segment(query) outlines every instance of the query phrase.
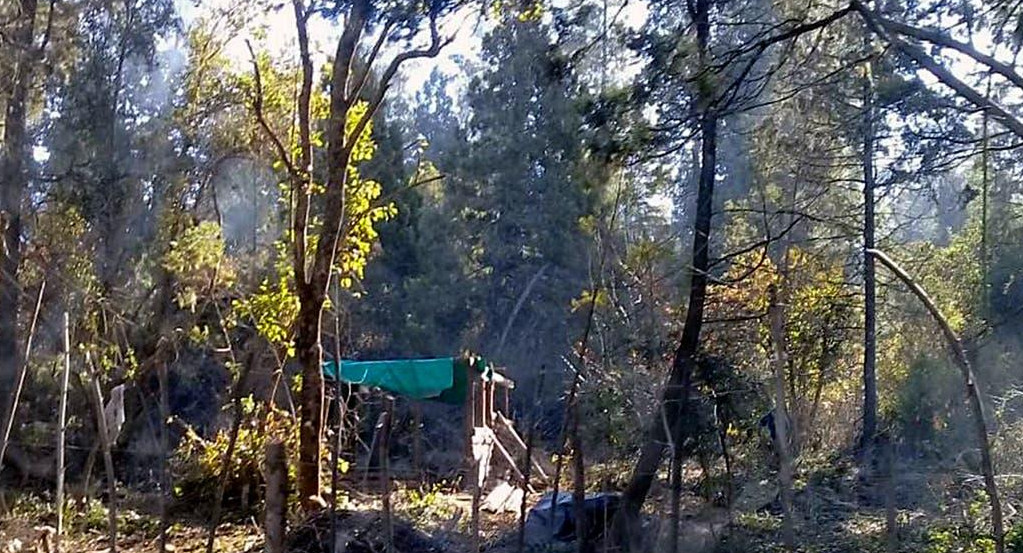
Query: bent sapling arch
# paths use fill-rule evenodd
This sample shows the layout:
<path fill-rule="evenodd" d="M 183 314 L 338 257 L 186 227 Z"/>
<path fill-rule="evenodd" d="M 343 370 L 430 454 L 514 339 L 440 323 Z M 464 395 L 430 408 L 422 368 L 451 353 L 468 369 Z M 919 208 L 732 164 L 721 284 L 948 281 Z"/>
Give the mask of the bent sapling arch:
<path fill-rule="evenodd" d="M 1004 532 L 1001 506 L 995 476 L 986 424 L 979 392 L 972 369 L 961 340 L 924 289 L 903 269 L 894 261 L 878 249 L 867 249 L 866 253 L 872 256 L 895 274 L 918 297 L 941 328 L 943 335 L 964 378 L 968 402 L 974 418 L 976 436 L 981 455 L 981 466 L 986 491 L 990 501 L 992 530 L 996 553 L 1004 553 Z"/>

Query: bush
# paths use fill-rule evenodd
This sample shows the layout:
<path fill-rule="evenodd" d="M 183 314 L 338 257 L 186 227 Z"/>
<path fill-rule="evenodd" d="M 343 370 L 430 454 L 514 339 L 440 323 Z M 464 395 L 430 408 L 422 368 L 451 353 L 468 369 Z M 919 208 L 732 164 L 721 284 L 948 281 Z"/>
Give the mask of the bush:
<path fill-rule="evenodd" d="M 960 430 L 959 420 L 964 414 L 961 409 L 962 385 L 959 373 L 945 361 L 931 357 L 922 357 L 913 362 L 910 367 L 906 378 L 898 390 L 891 418 L 907 441 L 916 443 L 930 442 L 940 435 L 946 435 L 947 430 Z"/>
<path fill-rule="evenodd" d="M 262 496 L 260 491 L 264 483 L 263 466 L 266 445 L 274 437 L 283 438 L 289 455 L 294 456 L 298 448 L 298 422 L 290 414 L 277 410 L 258 409 L 251 397 L 243 401 L 243 421 L 240 427 L 228 472 L 227 484 L 225 490 L 225 504 L 246 507 L 257 507 Z M 174 495 L 177 499 L 186 501 L 190 504 L 212 505 L 220 481 L 224 459 L 230 440 L 230 428 L 218 430 L 211 440 L 206 440 L 189 430 L 175 452 L 173 462 L 175 477 Z M 289 480 L 294 480 L 294 463 L 289 463 Z M 289 485 L 289 489 L 295 489 L 294 485 Z"/>
<path fill-rule="evenodd" d="M 1023 553 L 1023 524 L 1017 524 L 1010 529 L 1005 538 L 1005 545 L 1007 553 Z"/>

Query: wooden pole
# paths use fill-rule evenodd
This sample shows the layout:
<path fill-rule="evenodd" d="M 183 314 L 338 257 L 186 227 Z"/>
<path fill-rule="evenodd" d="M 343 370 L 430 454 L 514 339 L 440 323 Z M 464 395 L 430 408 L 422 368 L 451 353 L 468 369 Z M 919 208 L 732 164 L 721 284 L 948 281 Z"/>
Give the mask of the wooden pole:
<path fill-rule="evenodd" d="M 382 469 L 382 504 L 384 513 L 386 549 L 386 553 L 394 553 L 394 535 L 393 518 L 391 504 L 391 489 L 389 460 L 390 440 L 390 430 L 392 423 L 394 402 L 392 398 L 385 394 L 384 399 L 384 424 L 380 444 L 380 461 Z"/>
<path fill-rule="evenodd" d="M 172 487 L 169 464 L 170 454 L 168 427 L 170 417 L 168 371 L 166 362 L 160 362 L 157 368 L 158 374 L 160 423 L 159 428 L 159 436 L 161 451 L 161 472 L 159 545 L 161 553 L 168 551 L 169 547 L 168 533 L 169 529 L 169 505 L 171 501 Z"/>
<path fill-rule="evenodd" d="M 769 307 L 770 329 L 774 351 L 774 377 L 775 407 L 774 411 L 775 443 L 779 460 L 779 481 L 783 520 L 783 538 L 788 551 L 795 551 L 795 537 L 792 507 L 792 470 L 789 446 L 788 412 L 786 402 L 786 381 L 787 353 L 785 343 L 784 316 L 782 304 L 778 301 L 777 290 L 773 285 L 769 289 Z"/>
<path fill-rule="evenodd" d="M 2 437 L 0 441 L 0 472 L 2 472 L 4 459 L 8 445 L 14 419 L 19 402 L 27 371 L 29 358 L 44 291 L 47 282 L 43 280 L 40 285 L 27 339 L 23 361 L 18 373 L 16 386 L 8 410 Z"/>
<path fill-rule="evenodd" d="M 474 423 L 473 404 L 473 389 L 472 370 L 471 367 L 466 370 L 467 387 L 466 385 L 466 396 L 464 404 L 464 430 L 465 450 L 464 450 L 467 466 L 471 466 L 471 462 L 473 453 L 472 444 L 472 439 Z"/>
<path fill-rule="evenodd" d="M 412 402 L 413 426 L 413 468 L 418 479 L 420 475 L 422 461 L 422 410 L 421 405 L 417 402 Z"/>
<path fill-rule="evenodd" d="M 284 442 L 275 438 L 266 445 L 266 491 L 264 521 L 266 548 L 268 553 L 284 553 L 284 541 L 286 530 L 287 496 L 287 476 L 286 453 Z"/>
<path fill-rule="evenodd" d="M 493 427 L 494 411 L 496 410 L 495 403 L 495 385 L 493 381 L 490 381 L 486 383 L 488 389 L 486 417 L 487 417 L 487 427 Z"/>
<path fill-rule="evenodd" d="M 1004 531 L 1002 510 L 996 480 L 986 422 L 980 395 L 972 368 L 961 341 L 933 301 L 922 287 L 901 267 L 881 251 L 869 248 L 866 252 L 874 257 L 894 273 L 920 300 L 938 324 L 953 355 L 954 359 L 962 374 L 975 425 L 975 432 L 981 454 L 981 465 L 987 494 L 990 502 L 993 536 L 996 553 L 1004 553 Z"/>
<path fill-rule="evenodd" d="M 478 552 L 480 548 L 479 534 L 480 482 L 482 468 L 478 460 L 476 442 L 477 412 L 481 410 L 477 406 L 477 378 L 470 361 L 467 371 L 468 384 L 467 389 L 467 409 L 466 418 L 469 422 L 467 426 L 467 462 L 472 495 L 472 500 L 470 513 L 471 545 L 473 553 Z"/>
<path fill-rule="evenodd" d="M 331 500 L 330 507 L 331 537 L 329 541 L 332 553 L 338 551 L 337 537 L 338 533 L 337 515 L 339 479 L 339 464 L 342 441 L 345 413 L 342 395 L 341 374 L 342 358 L 341 331 L 341 312 L 340 275 L 334 279 L 334 292 L 333 307 L 335 338 L 334 343 L 335 370 L 334 381 L 334 404 L 336 409 L 337 421 L 335 428 L 334 445 L 331 455 Z"/>
<path fill-rule="evenodd" d="M 58 415 L 57 467 L 56 480 L 56 513 L 57 517 L 55 539 L 55 548 L 58 553 L 61 551 L 61 538 L 63 527 L 64 501 L 65 459 L 66 425 L 67 397 L 69 384 L 70 362 L 69 313 L 65 310 L 63 314 L 63 321 L 64 325 L 63 340 L 64 368 L 61 380 L 61 391 Z"/>
<path fill-rule="evenodd" d="M 483 467 L 474 451 L 472 462 L 472 492 L 471 515 L 471 529 L 472 533 L 471 542 L 474 553 L 480 551 L 480 508 Z"/>
<path fill-rule="evenodd" d="M 108 517 L 108 525 L 110 545 L 110 553 L 116 553 L 117 539 L 117 508 L 116 483 L 108 430 L 104 414 L 102 393 L 99 381 L 99 374 L 87 353 L 87 360 L 90 366 L 91 372 L 92 395 L 97 419 L 97 425 L 106 473 L 107 485 L 109 498 Z"/>

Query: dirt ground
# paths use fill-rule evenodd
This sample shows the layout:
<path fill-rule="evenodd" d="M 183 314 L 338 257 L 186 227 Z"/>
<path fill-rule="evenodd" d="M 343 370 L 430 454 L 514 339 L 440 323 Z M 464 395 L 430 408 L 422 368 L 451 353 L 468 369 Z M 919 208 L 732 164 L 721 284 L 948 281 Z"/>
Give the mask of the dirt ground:
<path fill-rule="evenodd" d="M 968 480 L 953 472 L 941 473 L 910 465 L 900 467 L 894 480 L 864 480 L 853 465 L 839 463 L 821 470 L 804 472 L 796 487 L 797 537 L 800 553 L 851 553 L 891 551 L 885 522 L 890 500 L 898 521 L 898 552 L 975 551 L 952 546 L 971 522 L 959 526 L 972 492 Z M 738 490 L 732 510 L 711 504 L 693 492 L 699 487 L 694 481 L 684 499 L 680 550 L 689 553 L 765 553 L 779 551 L 781 520 L 776 487 L 771 478 L 746 481 Z M 474 545 L 469 538 L 471 496 L 438 486 L 396 483 L 392 498 L 395 553 L 470 553 Z M 11 512 L 0 519 L 0 553 L 52 552 L 52 527 L 55 523 L 48 497 L 26 495 L 7 502 Z M 385 550 L 386 528 L 378 495 L 348 490 L 338 515 L 338 538 L 346 542 L 346 553 L 373 553 Z M 118 550 L 130 553 L 154 552 L 159 550 L 159 524 L 152 496 L 123 497 L 119 517 Z M 109 551 L 105 510 L 97 501 L 87 506 L 71 506 L 63 550 L 81 553 Z M 217 534 L 215 551 L 237 553 L 263 551 L 263 537 L 256 515 L 241 516 L 229 511 Z M 205 552 L 206 518 L 178 504 L 169 534 L 170 551 L 189 553 Z M 500 553 L 516 552 L 518 513 L 482 513 L 480 550 Z M 324 514 L 291 526 L 287 549 L 295 553 L 325 553 L 329 549 L 330 517 Z M 648 506 L 645 531 L 651 551 L 663 550 L 668 535 L 663 487 L 658 487 Z M 544 551 L 574 551 L 572 543 L 544 548 Z M 949 546 L 935 545 L 935 535 L 950 540 Z M 1012 494 L 1005 494 L 1004 503 L 1013 504 Z M 984 512 L 978 512 L 975 520 L 984 521 Z M 534 493 L 528 500 L 533 504 L 540 496 Z M 598 544 L 596 551 L 614 551 Z M 934 532 L 947 527 L 951 532 Z"/>

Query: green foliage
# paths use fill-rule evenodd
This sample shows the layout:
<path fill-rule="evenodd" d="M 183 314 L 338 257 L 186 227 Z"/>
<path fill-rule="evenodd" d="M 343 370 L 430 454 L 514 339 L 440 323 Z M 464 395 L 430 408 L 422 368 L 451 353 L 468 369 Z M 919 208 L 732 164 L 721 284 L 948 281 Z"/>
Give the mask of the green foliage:
<path fill-rule="evenodd" d="M 258 490 L 263 480 L 263 465 L 266 445 L 273 439 L 282 439 L 289 454 L 295 456 L 298 446 L 298 421 L 289 414 L 276 410 L 266 410 L 258 406 L 250 396 L 243 403 L 243 421 L 239 429 L 234 451 L 230 464 L 226 465 L 228 497 L 237 500 L 248 486 L 252 499 L 258 499 Z M 230 429 L 221 429 L 208 441 L 189 430 L 175 451 L 172 460 L 175 482 L 174 496 L 185 501 L 211 504 L 222 473 L 225 469 L 225 456 L 230 440 Z M 294 479 L 294 463 L 289 461 L 289 479 Z"/>
<path fill-rule="evenodd" d="M 456 507 L 447 501 L 449 491 L 442 482 L 431 485 L 422 485 L 417 487 L 405 486 L 399 486 L 395 493 L 395 502 L 398 509 L 402 514 L 418 525 L 426 521 L 445 520 L 450 518 L 456 511 Z"/>
<path fill-rule="evenodd" d="M 952 527 L 944 527 L 931 530 L 926 534 L 926 553 L 993 553 L 995 549 L 995 541 L 988 537 L 981 537 L 960 528 Z"/>
<path fill-rule="evenodd" d="M 1005 540 L 1006 553 L 1023 553 L 1023 524 L 1015 524 L 1007 533 Z"/>
<path fill-rule="evenodd" d="M 294 281 L 294 271 L 285 242 L 279 241 L 275 243 L 276 259 L 274 264 L 276 275 L 274 279 L 264 278 L 256 290 L 249 295 L 232 301 L 232 311 L 229 322 L 232 325 L 244 322 L 254 325 L 258 334 L 274 347 L 281 351 L 288 357 L 294 357 L 294 323 L 298 315 L 300 306 Z"/>
<path fill-rule="evenodd" d="M 995 549 L 995 542 L 990 536 L 990 529 L 987 521 L 989 504 L 987 494 L 982 490 L 976 490 L 966 503 L 962 519 L 946 522 L 935 527 L 928 529 L 925 535 L 926 546 L 925 553 L 993 553 Z M 1006 543 L 1007 551 L 1010 543 L 1007 536 Z"/>
<path fill-rule="evenodd" d="M 234 272 L 227 258 L 220 227 L 215 221 L 203 221 L 196 225 L 188 227 L 177 237 L 169 241 L 167 250 L 163 259 L 163 267 L 176 278 L 176 297 L 180 307 L 194 311 L 200 295 L 211 292 L 222 286 L 230 286 L 234 279 Z"/>
<path fill-rule="evenodd" d="M 341 287 L 350 288 L 356 280 L 361 280 L 364 276 L 372 246 L 378 238 L 377 224 L 391 219 L 397 215 L 397 206 L 391 201 L 380 206 L 376 202 L 381 198 L 382 188 L 379 182 L 362 178 L 358 169 L 358 165 L 371 160 L 377 148 L 376 144 L 372 139 L 372 121 L 369 121 L 354 143 L 347 171 L 348 175 L 345 185 L 345 231 L 343 243 L 339 245 L 340 249 L 337 262 Z M 350 137 L 359 122 L 367 116 L 368 106 L 367 102 L 358 102 L 350 109 L 345 125 L 345 133 Z"/>
<path fill-rule="evenodd" d="M 932 440 L 948 428 L 962 393 L 961 375 L 945 359 L 930 356 L 919 358 L 911 364 L 908 375 L 899 388 L 894 408 L 888 415 L 900 428 L 905 437 L 912 440 Z"/>

